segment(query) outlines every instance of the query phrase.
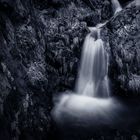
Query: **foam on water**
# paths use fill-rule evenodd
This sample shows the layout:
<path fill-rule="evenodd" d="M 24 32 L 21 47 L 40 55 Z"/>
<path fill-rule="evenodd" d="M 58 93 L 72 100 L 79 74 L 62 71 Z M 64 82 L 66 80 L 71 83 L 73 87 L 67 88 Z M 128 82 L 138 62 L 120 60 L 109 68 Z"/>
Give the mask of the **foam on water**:
<path fill-rule="evenodd" d="M 118 101 L 112 98 L 107 98 L 100 99 L 102 98 L 96 98 L 92 97 L 84 96 L 73 94 L 72 93 L 68 95 L 65 94 L 61 96 L 60 102 L 56 103 L 55 108 L 52 112 L 53 119 L 54 119 L 58 126 L 58 127 L 63 129 L 64 131 L 66 128 L 79 129 L 86 129 L 90 131 L 100 129 L 100 128 L 108 126 L 112 126 L 117 127 L 118 123 L 118 121 L 120 126 L 121 118 L 121 108 L 122 110 L 121 104 L 117 102 Z"/>

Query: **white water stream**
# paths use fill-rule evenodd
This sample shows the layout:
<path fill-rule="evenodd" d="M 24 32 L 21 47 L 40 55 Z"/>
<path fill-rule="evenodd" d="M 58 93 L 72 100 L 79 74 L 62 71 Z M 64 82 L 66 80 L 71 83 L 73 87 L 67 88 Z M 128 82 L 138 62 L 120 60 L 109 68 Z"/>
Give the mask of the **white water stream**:
<path fill-rule="evenodd" d="M 57 101 L 55 102 L 55 106 L 53 110 L 52 111 L 52 115 L 54 120 L 58 125 L 58 127 L 62 125 L 65 130 L 65 127 L 72 126 L 73 128 L 78 126 L 79 128 L 84 127 L 84 128 L 88 126 L 98 128 L 95 126 L 104 125 L 111 125 L 116 123 L 117 126 L 117 121 L 119 121 L 119 117 L 121 110 L 121 106 L 116 100 L 109 97 L 110 95 L 108 75 L 108 55 L 105 49 L 105 45 L 103 41 L 100 37 L 100 29 L 105 23 L 104 24 L 100 24 L 95 27 L 90 28 L 91 32 L 86 36 L 81 57 L 81 62 L 80 66 L 77 80 L 76 85 L 76 92 L 64 93 L 58 98 L 57 96 Z M 122 9 L 118 1 L 119 0 L 111 0 L 113 9 L 114 9 L 114 13 L 118 13 Z M 122 117 L 124 116 L 123 114 Z"/>
<path fill-rule="evenodd" d="M 104 48 L 104 43 L 100 38 L 100 29 L 96 28 L 94 28 L 90 34 L 88 34 L 85 40 L 83 47 L 82 57 L 81 61 L 81 65 L 79 71 L 79 76 L 77 82 L 76 89 L 76 93 L 83 95 L 94 97 L 109 97 L 109 88 L 108 75 L 107 77 L 108 71 L 108 59 L 107 54 Z"/>
<path fill-rule="evenodd" d="M 112 8 L 115 14 L 118 12 L 119 12 L 123 9 L 122 8 L 118 0 L 111 0 L 112 4 Z"/>

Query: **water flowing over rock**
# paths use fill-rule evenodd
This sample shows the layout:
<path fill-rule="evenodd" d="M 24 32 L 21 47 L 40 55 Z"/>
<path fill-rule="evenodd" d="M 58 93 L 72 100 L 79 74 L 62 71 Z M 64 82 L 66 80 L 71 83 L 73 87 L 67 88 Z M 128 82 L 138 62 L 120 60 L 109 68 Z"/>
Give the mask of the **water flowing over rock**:
<path fill-rule="evenodd" d="M 53 120 L 54 120 L 58 128 L 60 128 L 60 131 L 63 131 L 68 128 L 68 131 L 70 131 L 69 128 L 75 129 L 79 131 L 79 126 L 83 131 L 86 127 L 88 132 L 90 129 L 98 127 L 103 127 L 107 124 L 108 125 L 112 124 L 117 125 L 112 123 L 113 121 L 116 117 L 117 112 L 120 112 L 120 106 L 115 104 L 114 101 L 116 101 L 110 98 L 106 98 L 102 99 L 104 97 L 109 97 L 109 92 L 108 71 L 108 59 L 107 54 L 105 50 L 103 41 L 100 38 L 100 27 L 99 29 L 95 27 L 93 27 L 91 33 L 87 35 L 83 46 L 83 49 L 81 61 L 81 65 L 79 69 L 79 76 L 77 82 L 76 89 L 76 93 L 70 92 L 69 93 L 65 92 L 61 96 L 57 97 L 54 96 L 54 105 L 55 105 L 51 112 Z M 109 117 L 104 114 L 110 114 L 111 118 L 109 119 L 107 118 Z M 116 114 L 111 114 L 112 110 L 114 110 Z M 80 125 L 81 123 L 82 121 L 82 125 Z M 100 120 L 97 119 L 100 118 Z M 64 132 L 67 133 L 67 131 Z M 92 117 L 92 122 L 91 120 Z"/>
<path fill-rule="evenodd" d="M 85 95 L 93 97 L 108 97 L 109 95 L 109 86 L 107 72 L 108 74 L 108 60 L 107 55 L 104 48 L 104 44 L 99 35 L 97 34 L 100 34 L 100 29 L 95 28 L 86 38 L 83 47 L 83 49 L 81 61 L 81 66 L 79 69 L 79 78 L 78 76 L 76 91 L 78 94 Z"/>
<path fill-rule="evenodd" d="M 115 14 L 120 11 L 122 10 L 122 8 L 118 0 L 111 0 L 112 4 L 112 8 Z"/>

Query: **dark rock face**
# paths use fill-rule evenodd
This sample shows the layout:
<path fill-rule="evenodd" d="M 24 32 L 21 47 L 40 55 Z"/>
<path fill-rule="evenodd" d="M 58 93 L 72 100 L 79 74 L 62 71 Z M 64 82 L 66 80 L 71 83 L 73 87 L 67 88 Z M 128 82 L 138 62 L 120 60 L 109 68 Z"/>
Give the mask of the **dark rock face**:
<path fill-rule="evenodd" d="M 123 6 L 125 6 L 129 3 L 133 1 L 134 0 L 119 0 L 120 4 Z"/>
<path fill-rule="evenodd" d="M 104 39 L 105 41 L 109 42 L 110 46 L 110 48 L 108 45 L 108 48 L 110 56 L 110 61 L 109 74 L 112 80 L 113 84 L 112 90 L 117 94 L 124 95 L 139 95 L 140 91 L 140 52 L 140 9 L 138 5 L 137 8 L 133 2 L 129 7 L 126 8 L 111 19 L 104 29 L 103 28 L 102 34 L 106 34 Z"/>
<path fill-rule="evenodd" d="M 85 17 L 85 19 L 88 24 L 88 26 L 94 26 L 98 24 L 99 23 L 101 23 L 107 20 L 112 16 L 113 16 L 112 7 L 111 9 L 111 4 L 110 0 L 101 0 L 103 1 L 97 0 L 83 0 L 93 11 L 92 13 L 88 14 L 89 15 Z"/>

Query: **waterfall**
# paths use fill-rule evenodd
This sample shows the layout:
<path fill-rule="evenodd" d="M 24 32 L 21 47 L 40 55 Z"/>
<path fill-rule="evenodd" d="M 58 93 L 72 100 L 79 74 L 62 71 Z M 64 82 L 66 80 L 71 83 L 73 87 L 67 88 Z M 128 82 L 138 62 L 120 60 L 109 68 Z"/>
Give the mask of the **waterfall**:
<path fill-rule="evenodd" d="M 118 0 L 111 0 L 112 4 L 112 8 L 115 14 L 120 11 L 122 10 L 122 8 Z"/>
<path fill-rule="evenodd" d="M 63 93 L 58 97 L 54 97 L 54 103 L 55 105 L 51 113 L 53 118 L 60 129 L 63 130 L 70 128 L 70 132 L 73 129 L 78 128 L 79 131 L 82 127 L 82 130 L 88 129 L 90 132 L 91 128 L 96 129 L 101 126 L 102 127 L 112 125 L 117 125 L 119 121 L 121 125 L 122 124 L 121 120 L 117 119 L 119 118 L 118 113 L 120 116 L 121 112 L 121 103 L 119 106 L 119 103 L 114 99 L 110 97 L 109 81 L 108 76 L 108 64 L 109 60 L 108 58 L 108 54 L 105 49 L 105 44 L 100 35 L 101 29 L 107 22 L 107 20 L 105 23 L 99 24 L 95 27 L 89 27 L 90 32 L 86 37 L 83 46 L 81 57 L 81 61 L 80 65 L 77 79 L 76 83 L 75 92 L 69 91 Z M 119 12 L 122 8 L 117 0 L 112 0 L 112 5 L 115 13 Z"/>
<path fill-rule="evenodd" d="M 100 38 L 100 29 L 96 28 L 93 28 L 91 33 L 87 35 L 87 36 L 84 43 L 83 48 L 81 63 L 81 65 L 79 71 L 79 75 L 76 86 L 76 92 L 79 94 L 94 97 L 108 97 L 109 95 L 109 85 L 107 73 L 108 73 L 108 59 L 107 54 L 104 48 L 104 43 Z"/>

